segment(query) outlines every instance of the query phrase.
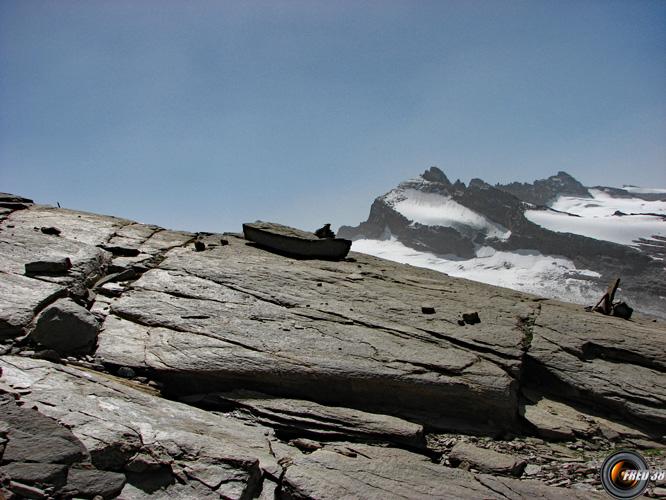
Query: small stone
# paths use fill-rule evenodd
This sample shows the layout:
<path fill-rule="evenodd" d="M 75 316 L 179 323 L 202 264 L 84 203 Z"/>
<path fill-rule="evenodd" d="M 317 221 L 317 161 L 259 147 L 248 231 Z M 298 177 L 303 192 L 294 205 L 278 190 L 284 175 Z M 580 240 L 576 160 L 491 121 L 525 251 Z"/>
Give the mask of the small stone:
<path fill-rule="evenodd" d="M 318 238 L 323 239 L 330 239 L 335 238 L 335 234 L 330 228 L 331 224 L 327 223 L 322 227 L 316 230 L 314 233 Z"/>
<path fill-rule="evenodd" d="M 195 251 L 200 252 L 205 250 L 206 249 L 206 245 L 203 241 L 199 240 L 196 240 L 194 243 Z"/>
<path fill-rule="evenodd" d="M 465 313 L 462 315 L 462 319 L 466 324 L 473 325 L 481 322 L 480 318 L 479 317 L 478 312 L 474 312 L 470 313 Z"/>
<path fill-rule="evenodd" d="M 291 444 L 302 451 L 312 452 L 318 449 L 322 448 L 322 444 L 316 441 L 304 438 L 298 438 L 290 441 L 290 445 Z"/>
<path fill-rule="evenodd" d="M 221 246 L 225 246 L 229 245 L 229 241 L 227 239 L 223 238 L 220 241 Z"/>
<path fill-rule="evenodd" d="M 43 350 L 37 351 L 34 355 L 35 358 L 42 359 L 54 362 L 60 362 L 60 356 L 56 350 L 50 349 L 45 349 Z"/>
<path fill-rule="evenodd" d="M 524 474 L 528 476 L 533 476 L 538 474 L 541 472 L 542 468 L 541 466 L 533 464 L 529 464 L 525 467 Z"/>
<path fill-rule="evenodd" d="M 55 227 L 41 227 L 40 229 L 43 234 L 59 236 L 61 234 L 61 230 Z"/>
<path fill-rule="evenodd" d="M 425 314 L 433 314 L 435 313 L 435 309 L 433 306 L 429 305 L 423 305 L 421 308 L 422 313 Z"/>
<path fill-rule="evenodd" d="M 118 369 L 117 375 L 120 377 L 126 378 L 130 379 L 135 377 L 136 376 L 136 372 L 131 368 L 129 367 L 123 366 Z"/>
<path fill-rule="evenodd" d="M 28 275 L 54 274 L 56 275 L 65 274 L 72 268 L 72 264 L 70 258 L 62 258 L 59 259 L 36 261 L 25 264 L 25 274 Z"/>
<path fill-rule="evenodd" d="M 461 319 L 460 318 L 457 322 L 459 326 L 465 326 L 465 321 Z"/>

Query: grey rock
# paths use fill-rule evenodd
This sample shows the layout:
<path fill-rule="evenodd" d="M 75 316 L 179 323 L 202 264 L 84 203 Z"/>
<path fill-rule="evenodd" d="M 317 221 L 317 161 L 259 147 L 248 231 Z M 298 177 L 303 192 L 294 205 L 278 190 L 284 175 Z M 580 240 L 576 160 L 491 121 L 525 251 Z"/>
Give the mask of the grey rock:
<path fill-rule="evenodd" d="M 326 404 L 345 400 L 346 405 L 379 413 L 386 411 L 395 415 L 444 427 L 511 426 L 516 410 L 515 380 L 506 372 L 504 366 L 518 365 L 522 352 L 514 347 L 520 339 L 512 312 L 499 312 L 499 323 L 477 331 L 464 340 L 448 323 L 424 324 L 413 313 L 424 297 L 437 297 L 448 285 L 439 274 L 381 262 L 383 267 L 391 267 L 391 273 L 366 276 L 361 283 L 345 280 L 353 264 L 345 262 L 293 261 L 234 241 L 225 252 L 182 253 L 181 249 L 172 250 L 159 269 L 149 271 L 133 284 L 133 288 L 113 302 L 100 336 L 98 355 L 117 365 L 154 369 L 172 392 L 184 394 L 243 386 Z M 392 287 L 388 284 L 407 279 L 432 279 L 433 289 Z M 498 339 L 500 356 L 486 355 L 489 334 Z M 322 281 L 333 284 L 327 287 L 328 306 L 319 299 L 316 283 Z M 283 279 L 291 280 L 295 286 L 267 288 Z M 474 350 L 475 336 L 480 338 L 481 355 Z M 265 271 L 269 269 L 275 280 L 266 280 Z M 327 385 L 327 392 L 320 391 L 322 382 Z M 450 398 L 456 398 L 456 406 L 449 405 Z M 365 262 L 369 257 L 357 256 Z"/>
<path fill-rule="evenodd" d="M 577 436 L 584 436 L 588 437 L 595 433 L 597 428 L 591 421 L 589 417 L 565 404 L 549 400 L 545 398 L 538 398 L 538 400 L 534 403 L 521 406 L 521 413 L 527 421 L 535 427 L 538 434 L 545 438 L 552 439 L 572 439 Z"/>
<path fill-rule="evenodd" d="M 58 352 L 61 356 L 73 353 L 91 353 L 96 343 L 99 324 L 93 314 L 70 299 L 59 299 L 41 312 L 35 320 L 35 324 L 29 335 L 30 340 L 40 345 Z"/>
<path fill-rule="evenodd" d="M 533 476 L 538 474 L 541 472 L 542 468 L 541 466 L 534 464 L 527 464 L 524 471 L 524 475 L 527 476 Z"/>
<path fill-rule="evenodd" d="M 328 440 L 342 439 L 353 437 L 389 443 L 396 443 L 422 449 L 425 444 L 422 426 L 391 416 L 370 413 L 342 407 L 325 406 L 309 401 L 280 398 L 249 391 L 238 391 L 231 393 L 210 394 L 198 399 L 198 403 L 208 407 L 218 405 L 222 402 L 228 402 L 254 416 L 260 424 L 298 435 L 308 435 Z"/>
<path fill-rule="evenodd" d="M 279 475 L 281 469 L 271 451 L 265 428 L 250 425 L 234 419 L 217 415 L 182 404 L 157 397 L 100 374 L 94 374 L 71 367 L 52 364 L 42 360 L 5 356 L 0 359 L 4 382 L 11 388 L 29 388 L 30 392 L 21 396 L 26 403 L 37 405 L 46 415 L 68 425 L 72 433 L 87 447 L 93 466 L 121 472 L 136 456 L 152 457 L 159 473 L 161 465 L 169 466 L 173 487 L 179 482 L 192 494 L 200 490 L 195 484 L 208 484 L 202 492 L 233 498 L 244 497 L 259 489 L 263 470 Z M 167 486 L 163 498 L 169 497 L 172 487 Z M 273 450 L 279 449 L 279 443 L 274 443 Z M 181 478 L 175 482 L 174 476 Z"/>
<path fill-rule="evenodd" d="M 66 274 L 72 267 L 72 263 L 68 256 L 64 258 L 45 261 L 30 262 L 25 264 L 25 275 L 43 275 L 54 274 L 52 275 Z"/>
<path fill-rule="evenodd" d="M 466 462 L 472 467 L 482 472 L 494 474 L 520 476 L 525 468 L 526 462 L 523 460 L 510 455 L 499 453 L 490 449 L 481 448 L 469 443 L 464 443 L 460 442 L 455 445 L 451 451 L 448 458 L 451 463 L 456 466 L 462 462 Z"/>
<path fill-rule="evenodd" d="M 0 338 L 9 338 L 17 336 L 23 333 L 23 329 L 29 324 L 40 309 L 57 298 L 66 295 L 66 289 L 56 284 L 49 283 L 19 275 L 0 271 Z"/>
<path fill-rule="evenodd" d="M 471 313 L 463 313 L 462 315 L 462 319 L 464 323 L 471 325 L 477 324 L 481 322 L 478 312 L 473 312 Z"/>
<path fill-rule="evenodd" d="M 67 484 L 63 492 L 66 495 L 89 497 L 99 495 L 106 499 L 115 498 L 122 490 L 125 484 L 126 479 L 124 474 L 85 468 L 71 467 L 67 477 Z"/>
<path fill-rule="evenodd" d="M 20 431 L 14 430 L 8 434 L 8 440 L 3 457 L 3 461 L 10 462 L 30 462 L 49 463 L 70 464 L 82 459 L 81 447 L 59 436 L 33 436 Z"/>
<path fill-rule="evenodd" d="M 29 485 L 48 486 L 59 488 L 65 484 L 67 476 L 67 466 L 58 464 L 37 463 L 13 462 L 0 467 L 0 473 L 4 473 L 12 480 Z"/>
<path fill-rule="evenodd" d="M 117 373 L 119 377 L 128 378 L 132 378 L 136 376 L 136 373 L 132 368 L 123 366 L 119 368 Z"/>
<path fill-rule="evenodd" d="M 39 488 L 32 486 L 16 481 L 10 481 L 8 487 L 10 491 L 18 496 L 18 498 L 23 499 L 23 498 L 40 500 L 48 498 L 47 492 Z"/>
<path fill-rule="evenodd" d="M 325 447 L 312 453 L 294 458 L 284 474 L 281 493 L 284 498 L 317 498 L 321 500 L 358 497 L 375 499 L 392 498 L 424 499 L 429 498 L 451 499 L 500 498 L 520 499 L 525 498 L 562 499 L 568 498 L 591 499 L 603 499 L 603 494 L 584 492 L 579 492 L 549 487 L 534 481 L 522 481 L 511 478 L 495 478 L 435 464 L 423 456 L 396 449 L 375 447 L 359 444 L 350 444 L 346 447 L 353 453 L 343 453 L 331 447 Z"/>
<path fill-rule="evenodd" d="M 627 321 L 598 314 L 581 313 L 575 306 L 554 301 L 543 301 L 533 327 L 533 336 L 527 356 L 527 366 L 532 379 L 549 380 L 549 390 L 562 399 L 568 399 L 583 405 L 596 405 L 617 416 L 639 425 L 655 426 L 663 428 L 666 422 L 666 329 L 646 320 Z"/>
<path fill-rule="evenodd" d="M 37 358 L 42 359 L 54 362 L 60 362 L 60 356 L 56 350 L 50 349 L 43 349 L 45 350 L 38 351 L 33 355 Z"/>
<path fill-rule="evenodd" d="M 0 193 L 0 201 L 3 202 L 26 203 L 30 204 L 33 203 L 33 200 L 17 195 L 12 194 L 8 193 Z"/>
<path fill-rule="evenodd" d="M 57 228 L 52 226 L 47 227 L 43 225 L 40 229 L 43 234 L 58 236 L 61 234 L 61 230 Z"/>

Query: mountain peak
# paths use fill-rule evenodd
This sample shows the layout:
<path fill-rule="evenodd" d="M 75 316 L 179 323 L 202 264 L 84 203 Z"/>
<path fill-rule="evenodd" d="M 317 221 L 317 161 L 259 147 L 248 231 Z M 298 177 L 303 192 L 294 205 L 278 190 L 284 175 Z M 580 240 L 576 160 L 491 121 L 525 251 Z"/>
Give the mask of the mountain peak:
<path fill-rule="evenodd" d="M 444 184 L 448 186 L 452 186 L 449 180 L 442 170 L 435 166 L 432 166 L 420 176 L 424 179 L 428 181 L 433 182 Z"/>
<path fill-rule="evenodd" d="M 556 174 L 544 179 L 536 180 L 532 183 L 523 183 L 515 182 L 503 185 L 497 183 L 496 188 L 509 193 L 524 201 L 537 205 L 548 205 L 560 196 L 574 196 L 588 198 L 592 197 L 586 187 L 571 175 L 564 171 L 560 171 Z"/>

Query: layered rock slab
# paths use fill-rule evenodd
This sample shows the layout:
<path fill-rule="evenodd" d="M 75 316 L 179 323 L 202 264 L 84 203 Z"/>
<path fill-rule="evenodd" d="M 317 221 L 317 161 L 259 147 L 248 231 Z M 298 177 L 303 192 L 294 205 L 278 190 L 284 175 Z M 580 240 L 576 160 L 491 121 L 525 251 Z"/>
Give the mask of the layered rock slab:
<path fill-rule="evenodd" d="M 433 463 L 425 458 L 403 450 L 359 445 L 348 445 L 343 451 L 339 445 L 325 448 L 296 459 L 291 462 L 284 475 L 281 498 L 292 499 L 317 498 L 323 500 L 361 498 L 374 499 L 396 498 L 415 499 L 513 499 L 532 498 L 555 499 L 603 499 L 604 495 L 591 492 L 579 492 L 548 487 L 535 481 L 500 478 L 482 474 L 478 475 L 459 469 L 446 468 Z"/>
<path fill-rule="evenodd" d="M 119 497 L 127 499 L 156 498 L 376 498 L 523 498 L 583 498 L 573 492 L 532 482 L 478 475 L 434 463 L 425 456 L 399 449 L 344 442 L 332 443 L 308 455 L 277 440 L 267 428 L 246 424 L 227 415 L 218 415 L 149 394 L 111 377 L 34 359 L 4 356 L 0 360 L 0 389 L 20 394 L 21 401 L 58 422 L 52 423 L 54 435 L 68 436 L 66 442 L 79 446 L 72 449 L 78 458 L 90 461 L 94 468 L 76 465 L 70 467 L 64 491 L 76 491 L 83 496 L 101 493 L 108 498 L 115 496 L 114 489 L 127 481 Z M 41 469 L 42 480 L 62 481 L 62 468 Z M 30 466 L 13 465 L 9 470 L 18 477 L 36 477 Z M 10 429 L 26 424 L 24 419 L 17 423 L 9 422 Z M 56 463 L 69 463 L 70 459 L 53 457 Z M 584 498 L 601 497 L 587 491 Z"/>
<path fill-rule="evenodd" d="M 450 279 L 438 273 L 393 264 L 357 254 L 356 262 L 301 261 L 284 257 L 247 245 L 243 239 L 232 238 L 230 245 L 195 253 L 186 248 L 171 250 L 159 268 L 147 272 L 120 297 L 111 302 L 111 313 L 104 323 L 97 354 L 109 363 L 153 370 L 174 394 L 244 388 L 333 404 L 339 403 L 419 420 L 442 428 L 499 429 L 510 427 L 517 415 L 515 376 L 519 371 L 523 333 L 517 326 L 517 315 L 530 314 L 530 305 L 512 294 L 495 293 L 495 304 L 484 309 L 487 323 L 461 328 L 456 321 L 463 311 L 485 302 L 476 290 L 452 289 Z M 438 314 L 425 316 L 421 312 L 422 302 L 436 303 Z M 472 289 L 483 285 L 464 282 Z"/>
<path fill-rule="evenodd" d="M 643 340 L 665 335 L 662 325 L 639 320 L 628 322 L 583 311 L 578 307 L 447 276 L 437 272 L 397 264 L 358 254 L 343 262 L 306 261 L 287 258 L 252 246 L 240 238 L 230 238 L 230 245 L 197 252 L 181 247 L 168 252 L 160 267 L 146 273 L 118 298 L 111 302 L 97 353 L 109 363 L 154 371 L 175 395 L 242 388 L 335 405 L 339 404 L 396 415 L 438 428 L 485 432 L 513 427 L 518 411 L 516 388 L 520 382 L 536 382 L 544 375 L 561 381 L 568 399 L 601 405 L 611 411 L 623 408 L 616 418 L 637 417 L 658 422 L 663 409 L 659 390 L 637 396 L 610 375 L 611 367 L 631 377 L 640 372 L 639 389 L 663 377 L 664 343 Z M 479 311 L 480 324 L 459 326 L 458 320 L 463 312 Z M 436 314 L 422 314 L 423 303 L 432 305 Z M 609 376 L 599 379 L 600 366 Z M 622 347 L 614 340 L 627 338 Z"/>
<path fill-rule="evenodd" d="M 190 494 L 203 484 L 208 492 L 231 498 L 249 496 L 261 486 L 262 468 L 276 472 L 280 470 L 266 437 L 267 429 L 251 426 L 178 403 L 155 397 L 100 375 L 39 360 L 7 356 L 0 359 L 5 390 L 22 392 L 22 401 L 35 406 L 40 412 L 67 426 L 85 448 L 93 465 L 97 468 L 126 474 L 134 490 L 152 476 L 167 473 L 161 485 L 161 497 L 168 498 L 170 486 L 179 482 L 178 490 L 193 482 Z M 78 470 L 73 472 L 77 489 L 88 488 L 96 480 L 93 473 Z M 132 472 L 141 472 L 140 477 L 133 477 Z"/>
<path fill-rule="evenodd" d="M 235 414 L 258 422 L 275 430 L 288 437 L 308 436 L 329 441 L 338 440 L 354 439 L 391 444 L 413 448 L 425 448 L 424 430 L 422 426 L 391 416 L 370 413 L 343 407 L 325 406 L 309 401 L 279 398 L 256 392 L 239 390 L 227 393 L 212 393 L 187 397 L 185 402 L 209 408 L 233 408 Z"/>
<path fill-rule="evenodd" d="M 554 394 L 561 398 L 597 408 L 618 419 L 654 427 L 657 434 L 666 427 L 666 330 L 662 321 L 658 323 L 639 318 L 629 321 L 596 313 L 585 313 L 575 306 L 555 301 L 546 301 L 541 304 L 541 312 L 535 319 L 530 349 L 527 354 L 527 363 L 531 379 L 525 382 L 537 384 L 539 390 Z"/>

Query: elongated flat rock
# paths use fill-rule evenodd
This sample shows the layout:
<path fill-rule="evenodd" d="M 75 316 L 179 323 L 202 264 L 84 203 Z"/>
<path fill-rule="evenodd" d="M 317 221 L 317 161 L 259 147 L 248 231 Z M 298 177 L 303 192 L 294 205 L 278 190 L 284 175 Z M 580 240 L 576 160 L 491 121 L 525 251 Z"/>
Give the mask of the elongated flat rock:
<path fill-rule="evenodd" d="M 283 481 L 284 498 L 318 498 L 323 500 L 360 497 L 371 499 L 399 498 L 408 499 L 507 499 L 539 498 L 548 499 L 603 499 L 604 495 L 591 492 L 580 492 L 549 487 L 535 481 L 525 481 L 474 474 L 458 469 L 446 468 L 431 462 L 424 457 L 402 450 L 350 444 L 327 447 L 297 459 L 287 468 Z"/>
<path fill-rule="evenodd" d="M 370 413 L 343 407 L 324 406 L 310 401 L 280 398 L 250 391 L 237 391 L 229 393 L 214 393 L 193 398 L 188 398 L 188 402 L 212 407 L 225 405 L 235 407 L 246 412 L 261 424 L 280 430 L 287 435 L 303 436 L 308 435 L 327 440 L 341 440 L 353 438 L 410 446 L 416 448 L 425 448 L 424 431 L 422 426 L 391 416 Z"/>

